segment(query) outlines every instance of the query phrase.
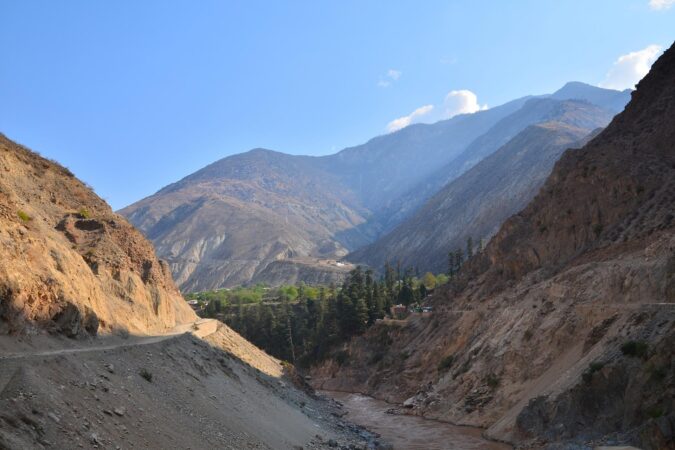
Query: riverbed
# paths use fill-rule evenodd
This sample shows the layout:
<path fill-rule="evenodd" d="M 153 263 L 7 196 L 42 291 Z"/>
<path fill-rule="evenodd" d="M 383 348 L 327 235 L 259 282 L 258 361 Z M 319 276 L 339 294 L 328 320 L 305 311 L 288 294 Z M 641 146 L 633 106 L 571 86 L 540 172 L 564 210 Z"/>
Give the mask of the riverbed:
<path fill-rule="evenodd" d="M 347 414 L 346 419 L 381 435 L 382 440 L 392 444 L 396 450 L 508 450 L 512 448 L 508 445 L 487 440 L 481 437 L 482 430 L 478 428 L 458 426 L 438 421 L 415 416 L 389 414 L 385 412 L 392 408 L 392 404 L 359 394 L 323 391 L 322 394 L 333 398 L 342 403 Z"/>

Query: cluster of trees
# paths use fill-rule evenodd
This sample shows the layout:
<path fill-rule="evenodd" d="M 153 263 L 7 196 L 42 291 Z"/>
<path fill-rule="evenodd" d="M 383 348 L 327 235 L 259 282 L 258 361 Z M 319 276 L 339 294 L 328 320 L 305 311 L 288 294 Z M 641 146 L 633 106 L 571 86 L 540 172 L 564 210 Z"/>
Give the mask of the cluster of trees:
<path fill-rule="evenodd" d="M 462 248 L 458 248 L 448 253 L 448 276 L 452 278 L 454 275 L 458 274 L 465 260 L 469 260 L 475 254 L 481 253 L 485 247 L 485 243 L 483 239 L 480 240 L 476 246 L 474 243 L 472 237 L 468 237 L 466 248 L 466 259 L 465 254 Z"/>
<path fill-rule="evenodd" d="M 193 294 L 188 297 L 204 301 L 211 299 L 203 312 L 203 316 L 219 318 L 247 339 L 275 357 L 305 366 L 324 358 L 331 347 L 363 332 L 379 318 L 383 318 L 392 305 L 400 303 L 407 305 L 420 301 L 438 285 L 447 282 L 448 277 L 443 274 L 436 276 L 429 272 L 420 278 L 414 276 L 414 270 L 408 269 L 402 272 L 399 265 L 396 269 L 387 263 L 382 277 L 376 280 L 372 271 L 356 267 L 341 286 L 309 286 L 302 284 L 271 289 L 261 285 L 251 288 L 241 288 L 225 291 Z M 248 294 L 251 289 L 262 293 L 257 301 L 245 301 L 251 298 Z"/>

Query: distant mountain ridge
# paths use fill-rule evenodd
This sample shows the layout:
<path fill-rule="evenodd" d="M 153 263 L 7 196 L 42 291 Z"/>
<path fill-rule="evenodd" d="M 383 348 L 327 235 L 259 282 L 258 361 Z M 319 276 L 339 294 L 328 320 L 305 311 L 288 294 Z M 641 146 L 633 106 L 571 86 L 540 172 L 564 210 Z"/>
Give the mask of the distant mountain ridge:
<path fill-rule="evenodd" d="M 600 99 L 607 109 L 601 114 L 607 120 L 619 110 L 616 105 L 628 102 L 628 93 L 572 84 L 549 96 L 524 97 L 488 110 L 458 116 L 432 124 L 417 124 L 328 156 L 318 157 L 288 155 L 270 150 L 258 149 L 219 160 L 146 198 L 119 211 L 153 240 L 160 256 L 168 261 L 181 290 L 202 290 L 260 281 L 277 281 L 287 273 L 298 279 L 339 281 L 345 272 L 345 266 L 336 266 L 335 261 L 372 242 L 404 220 L 446 184 L 487 156 L 529 125 L 548 121 L 561 113 L 558 109 L 568 107 L 569 123 L 579 120 L 578 127 L 595 128 L 595 118 L 587 115 L 589 99 Z M 572 94 L 583 101 L 567 102 L 562 98 Z M 273 271 L 270 264 L 281 261 L 287 262 Z M 290 269 L 294 263 L 301 264 L 302 270 Z"/>
<path fill-rule="evenodd" d="M 405 267 L 413 267 L 422 272 L 442 273 L 448 271 L 448 253 L 458 248 L 466 252 L 467 239 L 471 238 L 477 248 L 481 241 L 485 243 L 494 235 L 503 221 L 522 208 L 534 197 L 557 160 L 565 149 L 582 146 L 591 130 L 587 128 L 581 128 L 559 121 L 551 121 L 529 126 L 494 153 L 484 159 L 462 175 L 445 186 L 415 213 L 377 241 L 348 255 L 350 261 L 381 268 L 386 262 L 396 262 Z"/>

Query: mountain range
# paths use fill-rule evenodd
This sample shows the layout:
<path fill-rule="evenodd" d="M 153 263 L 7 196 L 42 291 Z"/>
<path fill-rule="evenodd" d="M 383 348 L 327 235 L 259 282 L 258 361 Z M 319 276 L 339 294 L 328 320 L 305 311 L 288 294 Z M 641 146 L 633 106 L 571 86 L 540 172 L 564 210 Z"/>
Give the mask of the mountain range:
<path fill-rule="evenodd" d="M 461 115 L 432 124 L 415 124 L 393 133 L 377 137 L 362 145 L 345 149 L 333 155 L 318 157 L 288 155 L 270 150 L 258 149 L 224 158 L 120 211 L 155 244 L 159 256 L 167 260 L 182 291 L 197 291 L 257 282 L 338 282 L 351 266 L 343 262 L 345 258 L 357 263 L 370 262 L 377 270 L 383 259 L 347 255 L 386 236 L 418 210 L 445 186 L 508 143 L 531 125 L 557 122 L 587 133 L 606 124 L 628 101 L 629 93 L 603 89 L 579 83 L 569 83 L 554 94 L 524 97 L 484 111 Z M 534 167 L 542 172 L 534 177 L 542 180 L 551 164 Z M 486 225 L 485 238 L 500 225 L 496 221 Z M 387 250 L 382 255 L 405 258 Z M 515 211 L 508 208 L 499 219 Z M 435 262 L 430 268 L 439 269 Z"/>

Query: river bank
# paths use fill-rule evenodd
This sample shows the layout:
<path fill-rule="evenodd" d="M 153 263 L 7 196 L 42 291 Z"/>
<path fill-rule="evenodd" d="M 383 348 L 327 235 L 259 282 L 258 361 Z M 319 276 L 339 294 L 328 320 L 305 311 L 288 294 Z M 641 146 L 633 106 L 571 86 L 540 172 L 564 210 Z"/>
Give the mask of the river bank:
<path fill-rule="evenodd" d="M 319 392 L 342 403 L 348 420 L 381 435 L 381 440 L 393 445 L 394 449 L 419 450 L 470 450 L 474 449 L 489 450 L 508 450 L 513 448 L 506 444 L 490 441 L 482 437 L 482 432 L 481 428 L 458 426 L 417 416 L 391 414 L 386 411 L 392 410 L 392 405 L 380 400 L 360 394 L 330 391 Z"/>

